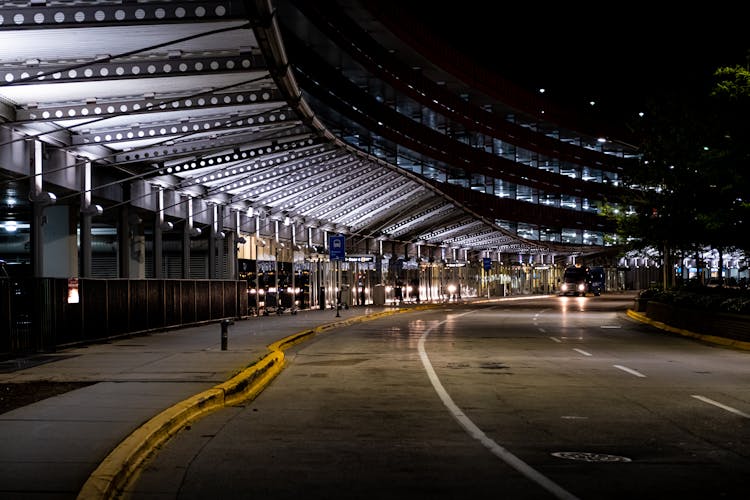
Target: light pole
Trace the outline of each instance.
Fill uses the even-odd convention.
[[[340,261],[336,259],[335,263],[336,283],[336,292],[335,290],[336,298],[336,318],[340,317],[341,297],[341,293],[342,293],[341,289],[340,278]]]

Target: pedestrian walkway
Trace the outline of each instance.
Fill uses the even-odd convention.
[[[107,476],[112,470],[97,475],[98,483],[91,488],[91,477],[119,445],[136,431],[142,431],[154,418],[195,396],[246,373],[248,368],[269,354],[269,346],[282,339],[301,339],[326,329],[414,308],[408,305],[404,307],[359,307],[339,310],[313,310],[290,314],[242,319],[226,327],[227,334],[223,343],[221,323],[214,323],[72,348],[51,355],[42,363],[0,374],[0,382],[59,381],[91,381],[92,385],[34,403],[0,415],[0,499],[36,498],[45,499],[106,498],[116,478]],[[191,400],[190,406],[201,407],[207,403],[205,397],[200,401]],[[245,388],[242,381],[227,393]]]

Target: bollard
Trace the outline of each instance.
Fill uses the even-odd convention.
[[[229,325],[233,324],[233,320],[225,319],[221,321],[221,350],[227,350],[228,344],[228,329]]]

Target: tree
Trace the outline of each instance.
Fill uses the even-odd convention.
[[[641,161],[624,175],[626,184],[636,189],[626,201],[629,210],[616,214],[611,208],[604,212],[618,223],[618,235],[630,242],[630,248],[656,247],[663,252],[666,288],[670,283],[670,255],[675,249],[690,250],[708,246],[719,250],[720,255],[727,249],[748,249],[750,241],[747,236],[750,216],[750,175],[748,171],[750,156],[750,128],[746,127],[750,114],[750,72],[740,66],[731,68],[720,68],[715,72],[712,87],[698,93],[674,92],[654,100],[644,118],[634,127],[640,138]]]
[[[704,221],[708,237],[706,242],[717,248],[721,245],[746,251],[750,250],[750,241],[748,237],[750,225],[750,130],[747,125],[750,118],[750,71],[740,66],[719,68],[715,73],[716,83],[711,94],[716,111],[715,120],[713,124],[714,138],[712,153],[709,157],[709,165],[715,177],[714,182],[710,187],[718,201]]]

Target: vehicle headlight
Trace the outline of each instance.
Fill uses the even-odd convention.
[[[563,291],[567,291],[568,290],[568,286],[567,284],[563,284],[561,287],[561,288]]]
[[[578,286],[578,290],[580,291],[584,291],[586,288],[585,284],[579,284]]]

